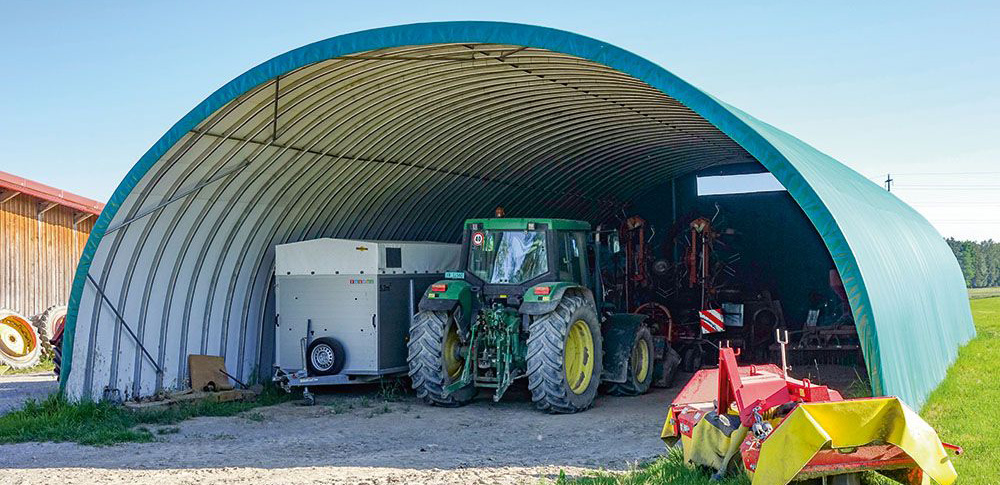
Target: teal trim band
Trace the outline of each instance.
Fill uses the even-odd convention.
[[[397,46],[464,42],[522,45],[564,53],[597,62],[630,75],[664,92],[706,119],[749,152],[783,184],[808,217],[824,241],[845,284],[860,335],[875,394],[896,394],[913,406],[919,406],[939,381],[957,354],[957,347],[975,334],[959,268],[943,240],[924,218],[874,183],[799,140],[703,92],[650,61],[606,43],[585,36],[537,26],[492,22],[441,22],[387,27],[334,37],[295,49],[254,67],[217,90],[177,122],[139,160],[117,188],[98,219],[84,249],[72,287],[64,348],[61,382],[65,383],[72,368],[76,324],[87,273],[109,224],[139,181],[183,136],[223,106],[264,82],[307,65],[348,54]]]

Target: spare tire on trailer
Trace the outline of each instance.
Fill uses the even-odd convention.
[[[32,318],[32,324],[36,328],[42,348],[42,352],[46,355],[53,355],[53,349],[52,340],[57,338],[65,324],[65,320],[68,308],[64,305],[53,305],[40,314]]]
[[[40,358],[41,348],[39,336],[34,326],[23,316],[11,310],[1,309],[0,314],[0,365],[6,365],[16,369],[27,368],[38,364]]]
[[[345,355],[343,345],[335,339],[328,337],[322,337],[311,342],[307,350],[307,366],[309,371],[309,375],[314,376],[333,375],[338,373],[342,370],[345,363]]]

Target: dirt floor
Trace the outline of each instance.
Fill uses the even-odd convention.
[[[668,404],[681,388],[655,389],[645,396],[630,398],[600,396],[592,410],[574,415],[545,415],[533,409],[525,389],[512,389],[504,401],[495,404],[483,393],[473,404],[457,409],[434,408],[422,404],[398,386],[337,387],[317,395],[317,406],[307,407],[292,403],[252,410],[234,418],[195,418],[175,426],[152,428],[159,442],[97,448],[66,443],[30,443],[0,446],[0,483],[5,484],[197,484],[393,484],[410,483],[433,484],[537,484],[564,474],[575,477],[596,470],[623,470],[636,463],[651,459],[665,450],[658,437]],[[0,376],[0,410],[8,409],[27,397],[42,397],[56,388],[54,381],[46,376]],[[858,378],[852,367],[825,365],[797,365],[791,374],[845,390]],[[681,375],[677,382],[686,382],[688,376]]]
[[[365,484],[416,483],[437,484],[538,483],[541,478],[556,478],[562,469],[569,477],[598,469],[626,469],[630,464],[655,457],[665,449],[658,437],[667,405],[679,389],[659,389],[638,398],[599,397],[594,408],[581,414],[554,416],[537,412],[523,393],[495,404],[483,394],[475,403],[458,409],[433,408],[419,403],[410,395],[388,396],[378,386],[366,389],[319,394],[316,407],[306,407],[291,403],[249,411],[238,417],[193,419],[174,426],[153,429],[162,442],[96,448],[65,443],[31,443],[0,446],[0,484],[90,484],[95,483],[162,484],[166,483],[285,484],[308,483]]]

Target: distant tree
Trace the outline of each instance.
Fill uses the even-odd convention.
[[[990,239],[982,242],[958,240],[951,238],[945,240],[953,252],[963,273],[967,287],[987,287],[1000,286],[1000,244]]]

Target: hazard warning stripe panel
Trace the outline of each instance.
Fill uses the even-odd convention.
[[[717,333],[725,331],[725,327],[723,319],[723,314],[721,309],[711,309],[707,310],[703,310],[699,312],[700,318],[700,326],[703,334]]]

